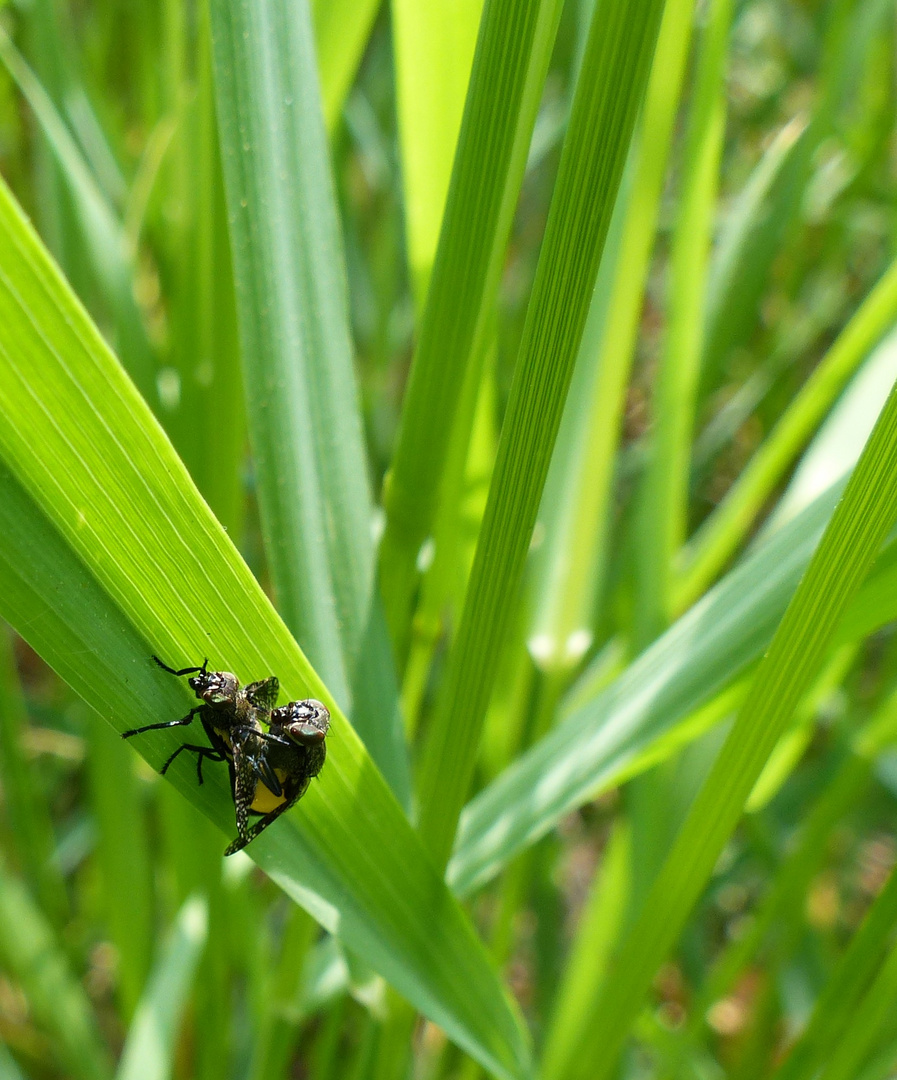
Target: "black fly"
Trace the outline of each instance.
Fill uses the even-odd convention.
[[[206,659],[202,666],[174,670],[153,655],[153,660],[164,670],[177,677],[192,676],[188,682],[201,703],[181,719],[144,726],[122,733],[123,739],[151,730],[189,725],[198,714],[211,746],[183,743],[167,759],[161,769],[162,775],[184,749],[197,754],[197,781],[202,784],[202,760],[228,761],[239,837],[225,850],[226,856],[242,849],[304,794],[312,777],[319,773],[326,755],[325,739],[329,726],[329,712],[323,704],[311,699],[275,708],[280,682],[273,676],[242,688],[236,677],[228,672],[208,672]],[[248,829],[249,814],[262,818]],[[260,724],[268,724],[268,732]]]

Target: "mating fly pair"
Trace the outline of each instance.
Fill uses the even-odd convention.
[[[179,720],[148,725],[122,733],[123,739],[152,730],[189,725],[197,714],[211,745],[181,744],[160,768],[163,775],[182,750],[197,754],[197,777],[201,786],[203,759],[228,762],[239,836],[226,849],[225,856],[242,849],[303,796],[312,778],[319,774],[326,756],[325,738],[329,727],[329,710],[314,698],[275,708],[280,682],[273,676],[241,688],[236,676],[228,672],[208,672],[206,659],[202,666],[175,670],[153,655],[153,660],[165,671],[177,677],[192,676],[187,681],[201,703]],[[260,820],[248,828],[249,815],[260,816]]]

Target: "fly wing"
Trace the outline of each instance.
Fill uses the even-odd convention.
[[[267,714],[275,707],[279,691],[279,680],[273,676],[266,679],[249,684],[245,689],[245,696],[251,705]]]

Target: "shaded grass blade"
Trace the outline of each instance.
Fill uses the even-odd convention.
[[[440,866],[448,860],[458,818],[470,785],[482,723],[520,579],[538,508],[638,108],[641,104],[663,5],[657,0],[642,3],[600,4],[595,12],[579,79],[499,445],[495,469],[460,624],[422,763],[420,783],[422,834]]]
[[[308,0],[270,6],[216,2],[211,5],[218,112],[231,230],[250,437],[254,452],[263,531],[278,604],[285,620],[356,724],[401,800],[409,802],[410,784],[395,686],[388,687],[389,656],[376,598],[372,530],[373,512],[352,353],[340,232],[321,109]],[[384,670],[376,680],[361,680],[359,708],[354,708],[357,668],[371,638]]]
[[[599,1019],[589,1035],[588,1046],[601,1047],[601,1061],[592,1076],[611,1076],[618,1056],[656,970],[675,941],[737,822],[767,759],[791,719],[798,702],[817,673],[846,606],[867,573],[881,543],[897,516],[897,392],[893,391],[804,576],[791,601],[734,724],[673,845],[638,918],[619,949],[615,978],[607,985],[598,1009]]]
[[[528,1050],[519,1019],[466,916],[452,899],[371,758],[198,494],[158,425],[51,263],[6,190],[0,186],[0,406],[8,420],[0,429],[0,611],[80,695],[119,731],[148,722],[148,702],[159,719],[185,715],[192,699],[187,688],[151,664],[151,652],[179,664],[204,657],[249,679],[277,672],[287,699],[315,696],[326,702],[334,717],[325,770],[298,807],[257,839],[248,851],[279,884],[478,1060],[503,1077],[527,1070]],[[167,776],[186,797],[232,837],[233,809],[225,770],[211,771],[203,787],[196,787],[195,763],[178,761]],[[154,733],[135,746],[158,768],[180,741],[177,733]]]

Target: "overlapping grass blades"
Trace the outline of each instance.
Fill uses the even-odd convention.
[[[2,409],[9,419],[0,438],[3,528],[3,614],[89,703],[119,731],[146,722],[146,701],[153,701],[165,718],[186,713],[189,693],[150,663],[151,652],[181,664],[208,655],[213,663],[252,676],[276,672],[289,699],[317,695],[333,708],[334,730],[325,774],[293,814],[258,840],[251,852],[270,875],[472,1053],[498,1073],[515,1076],[526,1069],[527,1047],[514,1013],[467,919],[434,873],[401,809],[358,739],[197,492],[149,410],[101,340],[4,187],[0,192],[0,320],[9,330],[0,352]],[[192,763],[171,770],[171,782],[224,829],[231,831],[232,815],[226,777],[219,774],[197,789]],[[176,736],[149,737],[138,747],[158,766],[176,742]]]

